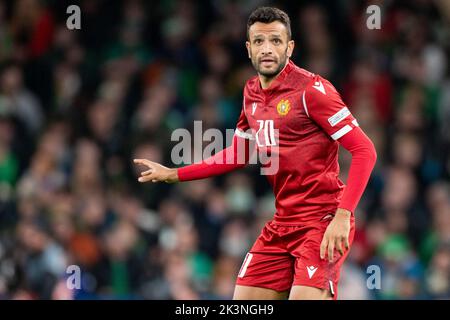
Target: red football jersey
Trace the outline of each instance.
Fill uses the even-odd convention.
[[[339,179],[338,144],[337,140],[359,125],[331,83],[320,76],[300,68],[289,60],[285,67],[267,89],[262,89],[257,75],[248,80],[244,89],[243,107],[237,124],[236,135],[245,138],[254,139],[259,151],[271,149],[278,153],[278,170],[273,174],[267,175],[276,199],[276,212],[273,220],[281,224],[296,225],[316,221],[328,213],[334,214],[339,204],[345,184]]]

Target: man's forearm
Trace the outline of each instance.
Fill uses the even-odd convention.
[[[183,167],[177,169],[177,173],[179,181],[188,181],[202,179],[219,175],[244,167],[248,162],[250,157],[249,146],[249,140],[240,138],[234,136],[232,145],[209,158],[202,161],[202,162],[193,164]],[[240,149],[238,141],[244,144],[244,148]],[[240,153],[244,151],[244,155]]]
[[[339,140],[343,147],[352,153],[352,159],[347,181],[347,186],[344,192],[340,203],[339,208],[354,212],[355,209],[366,187],[377,158],[376,152],[373,144],[360,128],[356,128]]]

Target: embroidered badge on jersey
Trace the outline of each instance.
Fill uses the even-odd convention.
[[[287,115],[291,108],[289,100],[285,99],[287,100],[282,99],[277,105],[277,110],[279,114],[283,116]]]

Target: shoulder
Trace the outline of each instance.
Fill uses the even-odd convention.
[[[256,75],[252,77],[245,82],[244,91],[244,92],[248,92],[255,91],[257,87],[259,84],[259,80],[257,75]]]
[[[320,99],[318,100],[324,99],[331,98],[339,94],[336,89],[330,81],[326,79],[319,75],[315,74],[314,76],[309,79],[305,86],[304,90],[304,94],[310,97],[314,97],[314,99]]]
[[[291,70],[290,70],[286,85],[291,86],[292,88],[301,92],[305,90],[308,84],[312,82],[315,77],[317,77],[317,75],[313,73],[294,64],[293,65]]]
[[[308,116],[329,115],[329,112],[333,114],[344,108],[346,109],[343,111],[346,115],[350,114],[345,104],[340,95],[331,82],[319,75],[315,75],[307,84],[302,93],[302,102],[305,110]]]
[[[312,72],[300,67],[296,65],[294,65],[292,72],[295,76],[304,78],[306,81],[310,80],[318,75]]]

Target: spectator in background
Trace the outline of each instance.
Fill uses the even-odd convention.
[[[5,114],[0,114],[0,184],[4,194],[3,198],[9,198],[8,194],[12,193],[12,188],[15,186],[18,176],[19,165],[18,160],[12,149],[13,127],[11,122],[10,117]]]
[[[59,244],[49,237],[48,231],[42,223],[32,222],[22,222],[17,229],[17,236],[24,249],[22,257],[24,276],[25,280],[35,296],[35,298],[42,299],[49,299],[55,283],[64,276],[67,265],[66,254]]]
[[[44,120],[42,110],[39,102],[36,96],[26,88],[24,87],[22,70],[18,65],[10,64],[5,66],[1,72],[0,83],[0,105],[4,112],[7,112],[13,115],[22,122],[26,130],[31,134],[37,134],[41,128]]]
[[[440,244],[433,256],[429,267],[427,271],[428,275],[426,282],[426,289],[428,293],[432,299],[445,299],[449,296],[450,292],[450,247],[449,242]]]
[[[16,46],[14,55],[19,59],[22,60],[37,58],[42,56],[49,51],[53,40],[54,23],[51,11],[47,7],[43,5],[42,1],[36,0],[20,0],[15,2],[14,13],[11,22],[11,30]]]

